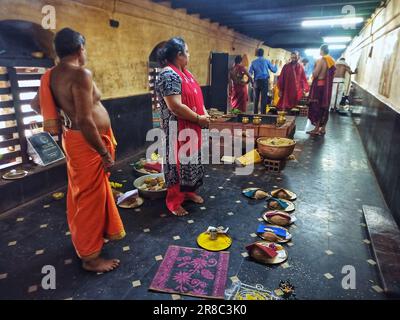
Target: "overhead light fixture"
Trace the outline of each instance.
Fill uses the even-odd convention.
[[[324,42],[329,44],[330,43],[347,43],[351,41],[352,39],[351,37],[347,36],[338,36],[336,37],[324,37],[323,40]]]
[[[329,44],[329,49],[332,50],[341,50],[346,48],[347,46],[343,44],[331,44],[330,46]]]
[[[332,26],[345,26],[362,23],[364,19],[360,17],[354,17],[350,18],[342,18],[332,19],[312,20],[307,20],[302,22],[302,26],[305,27],[311,27]]]

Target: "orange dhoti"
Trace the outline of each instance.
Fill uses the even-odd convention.
[[[109,175],[104,170],[101,157],[87,142],[80,131],[70,130],[65,130],[63,134],[63,146],[66,153],[68,176],[67,216],[73,244],[79,257],[83,259],[87,259],[96,258],[100,253],[104,244],[104,239],[117,240],[125,237],[124,227],[114,200],[112,191],[109,181]],[[101,135],[104,143],[112,156],[115,157],[115,141],[111,129],[107,133]]]

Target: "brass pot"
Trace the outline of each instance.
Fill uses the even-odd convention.
[[[248,124],[250,121],[248,117],[243,117],[242,120],[243,125],[244,124]]]
[[[282,111],[280,111],[279,113],[278,111],[277,124],[279,126],[281,126],[285,124],[286,122],[286,112]]]
[[[262,118],[260,117],[254,117],[253,120],[253,124],[258,125],[260,125],[262,122]]]

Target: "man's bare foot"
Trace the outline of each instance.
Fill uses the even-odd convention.
[[[176,210],[171,213],[176,216],[185,216],[189,214],[189,212],[188,212],[181,206]]]
[[[187,197],[186,195],[186,200],[189,200],[197,204],[204,204],[204,200],[201,196],[197,195],[188,195]]]
[[[319,131],[318,129],[315,129],[313,130],[305,132],[310,135],[316,135],[320,132]]]
[[[108,260],[101,257],[88,261],[84,261],[82,265],[83,269],[87,271],[93,272],[102,273],[110,272],[118,268],[120,264],[120,260],[116,259],[108,259]]]

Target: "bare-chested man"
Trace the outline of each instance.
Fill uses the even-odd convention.
[[[336,69],[334,59],[329,54],[329,49],[328,45],[322,45],[320,53],[322,57],[321,59],[317,60],[313,74],[313,81],[310,93],[310,100],[311,102],[309,110],[309,118],[311,122],[315,127],[314,130],[307,132],[308,134],[317,135],[324,135],[326,132],[326,127],[329,117],[329,108],[332,95],[332,89],[334,74]]]
[[[32,102],[32,106],[37,109],[41,109],[45,121],[50,121],[45,117],[49,110],[56,108],[63,122],[63,146],[67,157],[68,181],[67,215],[73,243],[78,255],[82,260],[84,269],[95,272],[110,272],[119,266],[120,261],[116,259],[106,260],[100,256],[105,238],[113,240],[122,239],[126,234],[116,206],[108,179],[110,169],[114,166],[115,147],[116,143],[112,133],[109,115],[100,100],[101,95],[93,80],[92,73],[85,68],[86,60],[85,38],[80,34],[70,29],[66,28],[57,33],[55,40],[55,48],[60,61],[56,67],[46,73],[42,78],[39,96]]]
[[[345,58],[341,58],[336,64],[336,70],[333,83],[332,96],[330,105],[330,109],[335,111],[339,108],[340,104],[343,99],[347,94],[348,88],[350,84],[350,79],[352,72],[350,66],[346,63]]]

